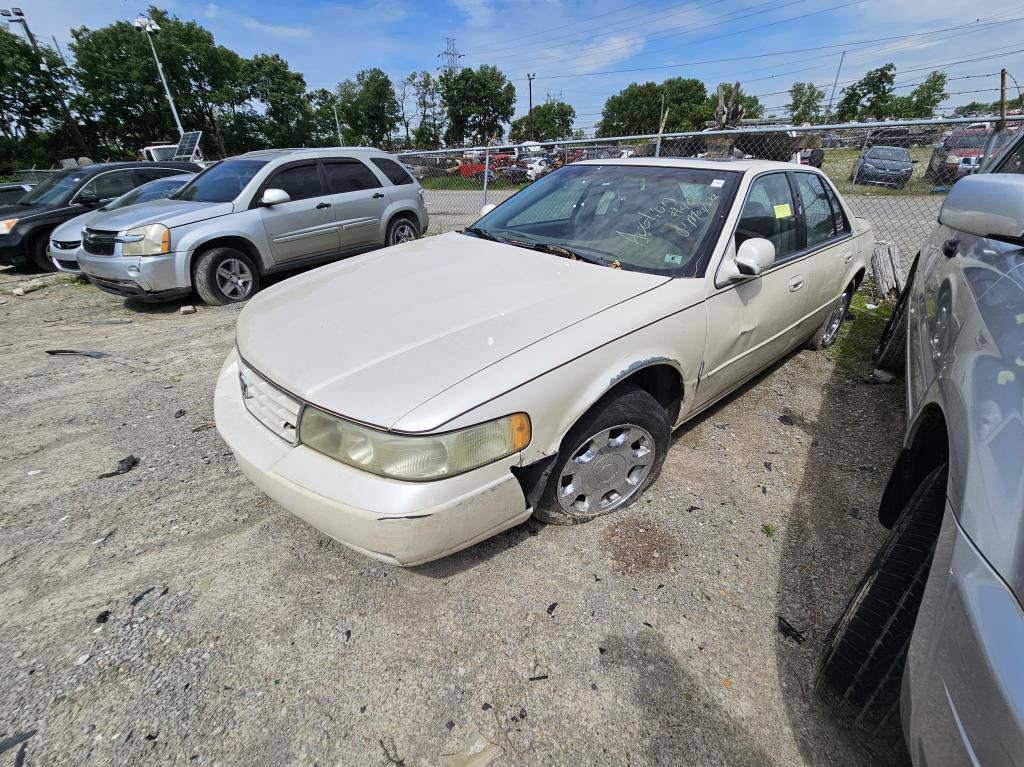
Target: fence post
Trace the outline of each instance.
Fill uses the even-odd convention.
[[[488,193],[489,171],[489,141],[485,146],[485,159],[483,177],[483,201],[482,206],[486,206],[488,203]]]

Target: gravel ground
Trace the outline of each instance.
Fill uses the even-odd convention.
[[[188,764],[455,765],[474,743],[501,764],[867,765],[874,761],[818,712],[810,686],[821,641],[883,537],[873,515],[902,433],[901,388],[865,384],[866,360],[845,361],[862,331],[859,318],[844,329],[847,355],[798,352],[677,434],[661,477],[637,505],[586,525],[563,529],[530,522],[428,567],[400,570],[365,559],[328,539],[275,505],[246,481],[211,423],[214,376],[231,345],[237,307],[199,307],[196,315],[178,315],[178,305],[141,309],[82,285],[56,283],[19,299],[9,295],[15,275],[0,271],[3,442],[0,475],[0,655],[5,673],[0,706],[0,761],[27,765]],[[777,632],[777,614],[807,634],[803,645]],[[103,359],[43,354],[53,348],[105,351]],[[127,474],[98,479],[130,454],[140,462]],[[125,324],[86,324],[98,320],[130,320]]]

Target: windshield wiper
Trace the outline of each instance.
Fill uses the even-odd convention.
[[[602,265],[607,264],[603,259],[585,256],[577,251],[562,245],[552,243],[540,242],[533,242],[511,241],[510,239],[509,243],[533,249],[542,252],[567,258],[571,260],[578,260],[593,264]]]
[[[479,227],[472,226],[463,228],[463,232],[473,234],[483,239],[503,243],[507,242],[507,241],[493,234],[487,230]]]

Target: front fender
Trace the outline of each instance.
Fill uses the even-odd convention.
[[[262,225],[257,230],[236,226],[225,226],[231,219],[226,216],[204,222],[194,228],[189,229],[174,246],[175,252],[184,252],[185,256],[177,261],[176,268],[179,284],[191,285],[191,267],[196,253],[215,240],[227,238],[236,238],[246,241],[259,256],[258,265],[263,272],[274,266],[269,256],[270,252],[269,243]]]

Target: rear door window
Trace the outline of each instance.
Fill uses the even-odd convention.
[[[93,198],[101,200],[113,199],[132,190],[136,184],[133,180],[132,173],[130,169],[101,173],[86,184],[78,194],[78,198]]]
[[[378,188],[382,185],[372,171],[361,162],[353,158],[323,161],[326,175],[329,193],[336,194]]]
[[[378,167],[385,176],[395,185],[412,184],[413,180],[409,173],[398,163],[386,158],[371,158],[371,162]]]
[[[806,234],[806,248],[814,247],[832,238],[835,234],[834,222],[831,206],[826,192],[816,174],[806,173],[795,173],[795,177],[803,209]]]

